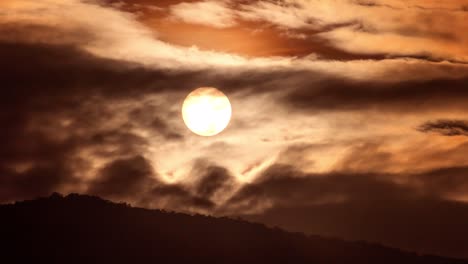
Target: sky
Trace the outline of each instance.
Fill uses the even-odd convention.
[[[5,203],[48,195],[53,192],[90,194],[143,207],[222,216],[237,216],[290,230],[353,240],[364,240],[425,253],[468,258],[468,22],[468,0],[189,0],[1,0],[0,8],[0,202]],[[224,132],[212,137],[201,137],[189,131],[182,120],[181,109],[185,97],[197,87],[216,87],[229,97],[232,107],[232,120]]]

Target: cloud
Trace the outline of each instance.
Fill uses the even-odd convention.
[[[189,48],[178,47],[164,42],[157,39],[157,35],[136,20],[135,15],[101,5],[94,1],[83,2],[76,0],[59,1],[51,0],[40,2],[25,0],[14,0],[19,4],[10,6],[7,13],[0,17],[0,24],[5,25],[16,24],[24,28],[49,27],[62,34],[53,33],[28,35],[20,34],[21,38],[37,43],[69,44],[72,42],[80,48],[100,57],[129,61],[166,69],[183,69],[206,68],[206,62],[212,66],[235,66],[241,64],[245,65],[246,58],[229,54],[206,51],[201,51],[195,47]],[[265,64],[264,60],[256,60],[259,65]],[[104,23],[100,21],[112,21],[112,23]],[[80,34],[88,37],[81,39]],[[48,36],[55,36],[49,40]]]
[[[429,121],[419,126],[418,130],[425,133],[432,132],[440,134],[446,136],[468,136],[468,122],[464,120],[445,120],[441,120],[433,121]]]
[[[280,1],[276,2],[266,1],[255,1],[252,3],[241,5],[241,10],[240,14],[244,19],[257,20],[264,20],[276,25],[288,28],[295,28],[318,27],[317,20],[312,17],[314,15],[308,14],[301,3],[292,1]]]
[[[230,27],[236,25],[236,16],[234,11],[229,8],[229,3],[226,1],[201,1],[197,2],[183,2],[178,4],[172,5],[169,9],[171,14],[173,18],[179,19],[185,22],[194,24],[198,24],[206,26],[210,26],[219,28],[223,28]]]
[[[442,201],[427,199],[409,201],[399,200],[385,200],[373,201],[370,197],[368,202],[362,202],[289,207],[276,207],[258,215],[242,216],[251,221],[260,222],[294,231],[331,237],[337,237],[355,241],[377,241],[381,244],[418,252],[462,258],[467,258],[466,251],[466,233],[464,232],[468,209],[466,204],[448,201]]]
[[[149,138],[154,142],[169,140],[179,140],[183,138],[173,123],[162,118],[172,114],[170,109],[163,105],[168,102],[163,98],[147,100],[147,95],[160,92],[175,86],[184,89],[183,84],[175,85],[164,81],[164,73],[124,62],[99,58],[69,45],[46,44],[0,43],[0,53],[3,59],[0,63],[0,69],[3,73],[0,79],[4,88],[1,93],[1,108],[0,122],[5,128],[0,131],[0,168],[4,173],[4,192],[0,200],[23,199],[46,195],[52,191],[75,192],[85,192],[89,187],[91,192],[110,197],[135,201],[136,194],[143,190],[146,181],[155,184],[150,178],[150,168],[144,155],[148,155]],[[177,83],[183,79],[167,77]]]
[[[390,83],[382,81],[355,81],[311,71],[271,71],[235,72],[225,75],[215,72],[196,71],[166,72],[123,61],[100,58],[71,46],[38,44],[2,44],[2,81],[6,87],[3,91],[3,112],[12,114],[2,116],[10,129],[4,131],[4,152],[5,162],[21,163],[30,162],[40,162],[50,157],[40,152],[31,152],[43,149],[63,158],[62,162],[85,178],[94,178],[99,169],[115,159],[126,159],[136,155],[142,155],[161,171],[161,177],[180,168],[179,175],[191,173],[185,169],[192,160],[205,156],[215,160],[221,155],[227,158],[220,162],[238,177],[247,165],[275,159],[277,152],[313,133],[318,140],[324,137],[315,129],[304,131],[304,121],[300,116],[318,111],[329,112],[384,110],[393,113],[395,108],[409,107],[418,113],[435,109],[445,110],[456,106],[459,111],[464,108],[463,80],[449,80],[425,81],[422,72],[431,72],[435,78],[449,74],[461,74],[462,70],[448,65],[433,66],[427,69],[421,64],[412,65],[415,69],[399,74],[399,78],[417,78],[421,80],[404,83]],[[223,144],[221,148],[209,148],[191,136],[180,121],[179,104],[189,90],[199,84],[205,84],[220,87],[234,98],[233,102],[236,115],[230,128],[231,133],[219,141],[235,142],[237,136],[242,136],[248,144]],[[316,159],[317,153],[306,149],[300,155],[286,151],[279,159],[286,163],[316,169],[324,169]],[[277,141],[270,144],[262,144],[256,141],[257,134],[263,138],[269,135]],[[17,68],[11,66],[22,60],[23,56],[28,56],[28,64]],[[310,122],[322,129],[327,129],[318,116]],[[438,86],[453,82],[453,87],[441,90]],[[383,162],[368,163],[365,159],[362,164],[367,168]],[[254,154],[249,149],[253,146],[259,146]],[[286,125],[281,119],[287,115],[289,121]],[[31,138],[31,143],[24,141],[24,137]],[[410,83],[422,83],[420,88]],[[415,108],[416,102],[420,102],[421,107]],[[11,159],[19,156],[20,162]],[[460,160],[449,153],[454,160]],[[271,116],[273,110],[277,116]],[[460,105],[454,104],[459,99]],[[313,73],[315,78],[308,77]]]
[[[0,79],[5,88],[1,93],[2,108],[3,113],[11,113],[15,118],[5,115],[1,117],[10,130],[18,129],[18,131],[4,131],[9,134],[2,138],[11,142],[11,137],[18,137],[23,133],[41,136],[53,142],[63,140],[56,144],[64,144],[69,141],[71,145],[100,145],[113,144],[144,145],[145,141],[131,130],[135,127],[147,126],[152,128],[153,132],[167,138],[180,138],[176,131],[159,117],[153,114],[149,117],[145,116],[146,111],[159,111],[160,116],[167,114],[154,105],[144,105],[146,109],[125,105],[119,106],[118,101],[130,101],[177,86],[184,88],[182,82],[163,72],[147,69],[124,62],[98,58],[71,46],[36,44],[5,44],[0,44],[0,52],[3,58],[0,68],[4,74]],[[121,108],[118,116],[110,108]],[[126,129],[110,131],[119,126]],[[17,64],[26,58],[28,63]],[[128,111],[128,119],[124,118]],[[26,128],[35,125],[30,129]]]
[[[438,194],[445,197],[454,199],[461,198],[464,200],[466,197],[466,193],[468,190],[468,182],[466,179],[466,174],[468,171],[468,167],[464,166],[460,166],[458,167],[440,168],[424,173],[415,176],[413,180],[415,185],[429,193]]]
[[[266,21],[278,26],[294,30],[306,28],[325,31],[313,37],[328,41],[334,46],[351,53],[384,54],[391,56],[425,56],[437,60],[467,61],[467,54],[464,48],[468,39],[458,33],[466,31],[466,12],[461,11],[466,1],[452,1],[448,3],[436,3],[425,1],[417,1],[413,3],[403,3],[399,1],[384,1],[364,2],[346,0],[328,1],[284,0],[286,1],[255,1],[240,5],[240,14],[245,19]],[[327,28],[331,25],[342,25],[337,27]]]
[[[88,192],[145,207],[220,215],[246,215],[293,229],[349,238],[382,241],[396,246],[454,255],[466,252],[459,243],[451,243],[465,223],[466,182],[468,141],[466,137],[442,137],[438,135],[465,135],[467,104],[468,66],[463,63],[461,14],[454,2],[426,1],[421,8],[398,1],[357,2],[351,1],[273,1],[209,2],[236,16],[235,25],[229,25],[222,15],[212,21],[227,26],[215,30],[230,30],[245,25],[248,36],[256,36],[249,26],[272,33],[305,34],[306,44],[298,44],[297,39],[290,45],[316,45],[318,53],[305,57],[248,57],[174,45],[143,23],[145,15],[122,11],[103,2],[47,0],[43,1],[9,0],[8,9],[0,10],[0,84],[0,146],[0,201],[32,198],[52,192]],[[234,113],[228,129],[216,137],[202,139],[187,130],[181,118],[180,107],[186,95],[195,87],[216,86],[230,97]],[[164,1],[165,7],[189,9],[207,1],[173,6],[175,1]],[[441,226],[450,226],[439,236],[432,231]],[[429,12],[440,16],[428,22]],[[196,23],[191,12],[186,22]],[[202,9],[196,17],[206,19]],[[169,16],[169,9],[156,10]],[[454,13],[454,21],[443,20]],[[434,116],[444,116],[446,120],[435,120]]]
[[[227,206],[247,218],[296,231],[306,231],[312,234],[343,237],[347,239],[357,240],[380,241],[388,245],[425,252],[435,252],[439,254],[466,257],[466,253],[457,241],[466,241],[466,235],[458,231],[464,229],[464,222],[468,220],[468,208],[467,204],[445,200],[441,195],[449,190],[453,191],[455,185],[460,186],[459,192],[467,192],[468,181],[461,176],[467,171],[466,167],[441,169],[412,175],[362,174],[354,174],[343,172],[333,172],[321,174],[308,175],[295,168],[277,164],[267,169],[257,181],[244,186],[228,201]],[[407,183],[397,181],[402,177],[409,179]],[[438,230],[437,236],[431,230]]]
[[[150,162],[141,156],[135,156],[127,159],[120,159],[112,161],[101,169],[96,177],[88,185],[88,193],[115,200],[124,200],[138,206],[142,206],[152,208],[166,208],[171,210],[186,211],[191,212],[215,208],[216,204],[210,198],[213,193],[201,192],[196,191],[197,194],[192,194],[191,187],[183,184],[167,184],[159,179]]]
[[[183,140],[183,135],[176,131],[175,127],[172,127],[165,121],[160,117],[155,115],[154,113],[158,112],[158,108],[152,105],[146,105],[146,106],[132,110],[128,115],[130,120],[140,127],[145,127],[157,133],[162,135],[165,139],[170,141],[173,140]]]
[[[59,161],[48,160],[47,162],[39,165],[30,166],[29,164],[15,167],[6,166],[2,163],[0,166],[0,172],[2,176],[0,179],[0,201],[5,202],[10,202],[49,195],[58,189],[63,187],[63,185],[74,181],[73,177],[65,176],[70,172],[66,167],[61,165]]]
[[[205,197],[199,196],[192,194],[187,188],[182,185],[178,184],[174,184],[170,185],[163,185],[154,187],[149,194],[140,201],[140,205],[141,204],[147,207],[158,208],[166,208],[170,210],[173,210],[189,212],[202,212],[206,213],[214,209],[216,206],[215,202]]]
[[[442,108],[446,110],[451,109],[465,109],[467,95],[465,88],[468,82],[467,78],[452,79],[402,80],[398,82],[362,81],[358,81],[333,78],[325,78],[303,83],[284,97],[284,101],[298,108],[316,110],[354,110],[371,109],[387,111],[401,111],[408,112],[428,110]]]
[[[226,168],[219,166],[214,165],[202,160],[195,161],[195,163],[190,173],[191,177],[195,178],[194,187],[195,191],[198,195],[202,197],[211,198],[215,196],[220,192],[225,192],[220,196],[226,196],[226,192],[230,192],[232,188],[236,183],[234,179]]]
[[[266,207],[259,207],[264,210],[271,206],[306,206],[316,204],[340,203],[345,202],[366,200],[370,198],[379,200],[392,199],[409,199],[420,194],[409,186],[401,186],[396,183],[392,182],[392,178],[385,175],[365,174],[348,174],[344,172],[317,174],[307,174],[300,171],[302,170],[287,165],[275,164],[264,171],[257,179],[254,183],[245,186],[236,194],[232,197],[231,201],[234,205],[237,203],[244,203],[245,200],[256,200],[257,203],[264,203]]]
[[[465,154],[468,149],[468,143],[464,137],[454,139],[430,134],[422,135],[414,131],[409,128],[402,131],[398,131],[394,134],[380,125],[373,128],[364,128],[367,129],[379,129],[386,131],[380,135],[374,135],[374,137],[369,137],[347,140],[331,145],[339,148],[329,152],[321,152],[326,153],[325,157],[335,156],[332,163],[324,172],[336,171],[359,174],[388,174],[396,180],[405,182],[409,179],[404,175],[415,175],[444,168],[459,167],[468,166],[465,158]],[[467,201],[468,197],[459,193],[456,195],[450,196],[445,196],[445,198],[463,201]],[[314,158],[319,161],[322,159],[318,151]],[[393,122],[390,123],[389,129],[393,128]],[[405,137],[401,136],[405,132]]]
[[[127,159],[114,160],[99,171],[99,175],[94,179],[92,184],[90,184],[88,193],[100,195],[103,197],[112,198],[126,198],[134,196],[136,193],[143,192],[151,182],[150,179],[154,173],[150,163],[141,156],[137,156]]]

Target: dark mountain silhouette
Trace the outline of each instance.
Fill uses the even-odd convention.
[[[347,242],[339,240],[286,232],[279,229],[272,229],[260,224],[256,224],[234,219],[192,215],[131,207],[125,204],[118,204],[95,197],[72,194],[65,197],[55,194],[50,197],[0,206],[0,258],[2,263],[295,263],[370,263],[374,264],[397,263],[425,264],[468,263],[463,261],[432,256],[423,256],[364,242]]]

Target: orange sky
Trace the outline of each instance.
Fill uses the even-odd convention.
[[[465,47],[468,40],[463,36],[457,36],[459,44],[451,40],[454,34],[467,29],[464,22],[468,16],[465,11],[466,1],[462,0],[448,4],[427,2],[406,3],[399,1],[393,1],[383,4],[366,5],[362,4],[351,5],[346,1],[338,1],[335,5],[336,10],[330,13],[331,4],[312,1],[290,0],[285,2],[283,11],[279,12],[277,7],[270,2],[252,1],[167,1],[157,2],[132,0],[134,1],[120,1],[118,7],[123,10],[138,14],[138,20],[154,30],[160,39],[176,45],[195,46],[202,49],[233,53],[248,56],[304,56],[312,54],[331,59],[361,59],[382,57],[386,54],[397,56],[428,56],[434,59],[464,60],[467,55]],[[202,24],[195,22],[205,15],[232,20],[232,25],[219,27],[214,24]],[[373,34],[372,30],[382,31],[382,34]],[[314,25],[315,18],[320,25]],[[359,38],[353,39],[355,35],[359,33]],[[183,19],[177,16],[184,13]],[[204,2],[208,5],[196,5]],[[190,19],[194,19],[194,23],[189,23]]]

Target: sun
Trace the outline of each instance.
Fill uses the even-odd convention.
[[[201,136],[213,136],[218,134],[224,130],[229,124],[231,118],[232,110],[230,102],[227,96],[218,89],[210,87],[203,87],[193,90],[185,99],[182,108],[182,115],[184,122],[189,129],[194,133]]]

